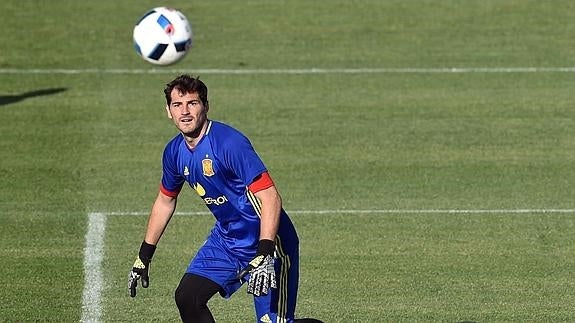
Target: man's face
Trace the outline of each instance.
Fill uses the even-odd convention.
[[[171,101],[170,105],[166,107],[168,113],[168,117],[172,119],[177,128],[187,137],[196,138],[200,135],[203,126],[207,119],[208,107],[202,103],[197,93],[182,93],[177,89],[173,89],[171,93]]]

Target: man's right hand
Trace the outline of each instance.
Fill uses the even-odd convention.
[[[128,279],[128,287],[131,297],[136,297],[136,288],[138,284],[138,280],[141,279],[142,287],[147,288],[149,285],[149,271],[151,259],[155,250],[156,246],[148,244],[144,241],[141,246],[139,254],[135,261],[131,271],[130,271]]]

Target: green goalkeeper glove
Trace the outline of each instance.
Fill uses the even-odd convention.
[[[128,288],[130,292],[131,297],[136,297],[136,288],[138,284],[138,280],[142,280],[142,287],[147,288],[149,285],[149,272],[150,264],[151,260],[156,248],[156,246],[146,243],[144,240],[141,245],[138,257],[136,259],[132,269],[129,274],[128,281]]]
[[[256,296],[264,295],[268,294],[270,288],[277,288],[276,277],[274,265],[274,257],[275,243],[271,240],[264,239],[259,241],[258,248],[255,258],[250,261],[247,267],[238,274],[238,279],[241,279],[248,274],[251,274],[248,282],[247,292]]]

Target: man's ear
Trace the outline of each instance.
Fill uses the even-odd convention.
[[[168,118],[171,119],[172,119],[172,117],[170,109],[168,105],[165,106],[165,107],[167,114]]]

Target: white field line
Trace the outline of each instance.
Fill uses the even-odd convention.
[[[84,259],[84,284],[81,322],[91,322],[95,323],[101,321],[102,308],[101,301],[101,294],[104,284],[102,272],[102,263],[104,252],[104,240],[107,215],[103,213],[88,213],[88,226],[85,238]]]
[[[113,69],[91,68],[39,68],[35,69],[19,68],[0,68],[0,74],[119,74],[123,75],[130,74],[170,74],[187,73],[200,75],[211,74],[233,75],[274,74],[278,75],[295,74],[399,74],[415,73],[418,74],[441,73],[575,73],[575,67],[471,67],[467,68],[463,67],[429,68],[408,68],[313,68],[289,69],[285,68],[275,69],[192,69],[158,68],[136,69]]]
[[[336,209],[314,210],[287,210],[287,214],[506,214],[522,214],[531,213],[542,214],[546,213],[550,214],[559,213],[575,213],[575,209],[566,209],[550,208],[548,209]],[[115,211],[113,212],[101,212],[104,214],[112,216],[140,216],[150,214],[146,211]],[[189,216],[198,215],[207,215],[212,214],[208,211],[198,211],[194,212],[176,212],[175,215]]]

